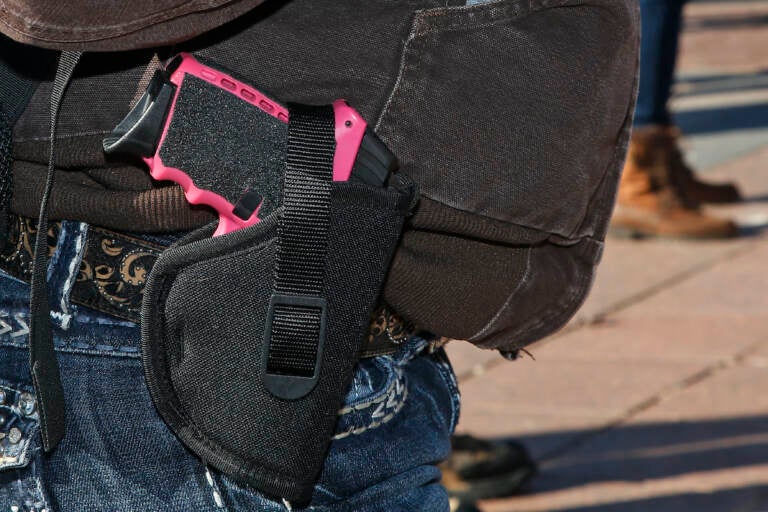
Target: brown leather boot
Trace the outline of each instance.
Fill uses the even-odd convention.
[[[448,459],[440,465],[443,477],[442,482],[451,497],[455,499],[456,505],[471,503],[478,500],[511,496],[519,492],[537,472],[537,466],[524,445],[512,440],[503,441],[482,439],[469,435],[456,435],[451,438],[452,452]]]
[[[690,190],[691,183],[675,164],[677,150],[673,133],[667,128],[646,128],[633,135],[619,188],[616,207],[611,224],[611,234],[619,236],[641,237],[648,236],[683,238],[726,238],[735,236],[739,233],[736,225],[731,221],[706,215],[700,209],[700,201]],[[681,157],[677,163],[682,163]]]
[[[644,144],[653,150],[665,153],[669,160],[670,170],[673,177],[678,183],[684,194],[701,203],[719,204],[740,202],[743,196],[733,183],[711,183],[700,181],[695,175],[692,169],[687,165],[679,148],[678,141],[680,133],[676,127],[668,126],[641,128],[633,135],[633,143]]]

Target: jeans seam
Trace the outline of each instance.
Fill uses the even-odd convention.
[[[385,415],[380,419],[375,420],[364,426],[351,428],[336,434],[332,438],[332,440],[340,440],[353,435],[359,435],[371,430],[375,429],[385,424],[394,419],[404,406],[408,397],[407,381],[403,377],[403,391],[400,400],[394,403],[394,409],[389,413]],[[385,402],[382,406],[387,404]],[[375,410],[373,414],[377,413]]]
[[[140,355],[140,348],[131,346],[122,347],[115,345],[105,345],[101,344],[94,346],[79,342],[74,343],[70,343],[54,340],[54,347],[56,352],[98,356],[105,356],[128,357],[134,359],[138,359]],[[28,343],[22,343],[6,342],[0,341],[0,347],[14,348],[19,349],[28,349]]]
[[[456,427],[458,423],[460,415],[460,393],[453,369],[447,356],[444,351],[436,355],[436,365],[438,368],[438,372],[450,396],[451,411],[450,430],[451,433],[455,432]]]
[[[48,497],[42,484],[42,477],[37,475],[36,462],[34,458],[39,452],[41,448],[36,448],[31,456],[33,457],[31,460],[31,476],[34,480],[36,494],[30,491],[28,492],[37,500],[41,501],[43,505],[43,510],[51,510]]]
[[[54,338],[54,347],[57,352],[85,354],[90,355],[101,356],[138,357],[141,349],[137,346],[105,343],[104,342],[95,344],[79,341],[85,336],[77,335],[67,341],[63,341],[56,336]],[[6,311],[0,311],[0,347],[6,347],[24,349],[28,348],[29,325],[23,312]],[[98,324],[97,320],[83,322],[93,325]],[[16,326],[11,322],[11,318],[15,321]]]
[[[227,511],[228,509],[224,501],[222,492],[218,484],[215,480],[214,474],[208,466],[204,466],[205,478],[207,484],[210,488],[214,505],[219,509]]]
[[[12,318],[21,326],[18,330],[13,330],[11,325],[3,321],[6,316],[0,312],[0,323],[2,326],[2,332],[0,336],[6,335],[11,338],[18,338],[29,334],[29,325],[24,319],[24,315],[19,312],[11,313],[9,311],[7,316]]]
[[[73,316],[70,298],[87,244],[88,225],[81,222],[64,220],[61,224],[55,248],[47,269],[47,278],[50,291],[56,294],[50,313],[55,322],[64,330],[68,329]]]
[[[75,246],[75,253],[68,265],[68,273],[62,287],[61,305],[63,313],[68,316],[65,321],[67,326],[72,317],[70,297],[78,274],[85,251],[88,233],[88,224],[84,223],[79,223],[77,232],[74,240]]]
[[[342,416],[363,410],[379,403],[387,399],[390,394],[392,389],[396,384],[398,376],[395,369],[394,377],[389,377],[388,380],[389,381],[384,389],[380,391],[372,393],[375,398],[370,398],[361,402],[350,405],[346,405],[339,410],[338,415]],[[391,368],[387,368],[387,371],[391,376],[393,373]],[[373,361],[377,363],[379,361]]]

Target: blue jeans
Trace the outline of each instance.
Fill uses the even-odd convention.
[[[641,16],[641,49],[639,91],[634,120],[634,125],[638,127],[651,124],[670,125],[671,121],[668,105],[673,81],[682,21],[682,11],[686,0],[640,0]]]
[[[42,453],[28,363],[29,285],[0,272],[0,511],[64,512],[79,511],[135,512],[140,511],[166,512],[285,511],[288,505],[277,503],[207,467],[183,447],[157,415],[146,388],[140,358],[140,326],[69,302],[69,293],[77,277],[87,224],[65,222],[49,267],[49,277],[54,338],[64,386],[67,410],[67,436],[50,456]],[[318,511],[448,511],[448,499],[435,464],[449,454],[451,434],[458,419],[459,396],[453,372],[442,350],[429,353],[427,340],[415,336],[404,342],[396,354],[362,360],[358,365],[344,408],[340,411],[336,432],[309,510]]]

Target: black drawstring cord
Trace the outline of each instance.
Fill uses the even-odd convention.
[[[30,309],[31,313],[29,345],[30,359],[30,369],[37,397],[43,447],[46,452],[53,450],[64,436],[65,424],[64,395],[51,332],[47,282],[48,250],[47,239],[48,223],[47,212],[49,199],[55,176],[55,138],[58,115],[65,89],[80,58],[82,52],[63,52],[60,57],[52,87],[50,103],[50,145],[47,177],[43,195],[41,200],[34,254],[30,293]]]

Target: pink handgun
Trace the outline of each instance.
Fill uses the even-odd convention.
[[[204,64],[189,54],[182,53],[170,61],[165,68],[157,71],[139,102],[104,141],[104,152],[137,155],[148,165],[153,179],[174,181],[182,187],[190,204],[206,204],[218,211],[220,219],[214,237],[255,224],[278,206],[286,151],[288,112],[286,108],[253,87],[223,71]],[[389,174],[397,168],[397,159],[367,125],[364,119],[344,100],[334,101],[336,149],[333,164],[333,181],[356,180],[383,187]]]

